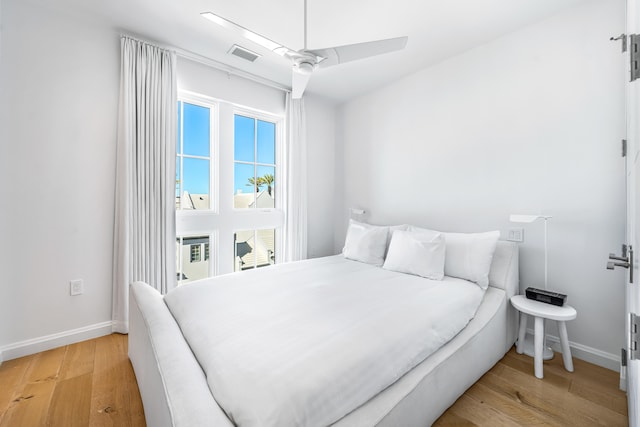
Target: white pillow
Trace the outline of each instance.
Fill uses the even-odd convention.
[[[387,245],[388,227],[380,226],[375,226],[353,220],[350,220],[350,222],[343,250],[344,257],[350,259],[378,266],[382,266],[384,262],[385,253]]]
[[[385,258],[387,254],[389,249],[390,243],[392,239],[393,233],[398,230],[403,231],[405,231],[409,229],[409,225],[407,224],[400,224],[402,225],[389,226],[388,229],[387,245],[385,253]]]
[[[489,284],[489,274],[494,252],[500,235],[500,231],[493,231],[481,233],[441,233],[444,235],[446,250],[446,254],[444,271],[446,276],[456,277],[475,282],[483,289],[487,288]],[[411,226],[410,229],[418,231],[423,229]]]
[[[417,232],[397,230],[393,232],[391,241],[385,262],[383,268],[394,271],[416,275],[430,279],[437,280],[442,280],[444,276],[445,258],[445,241],[441,233],[421,232]]]

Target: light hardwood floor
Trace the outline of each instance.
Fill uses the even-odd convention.
[[[104,337],[5,362],[0,367],[0,426],[145,426],[144,414],[134,374],[127,356],[127,336],[114,334]],[[544,380],[534,378],[532,358],[518,354],[512,349],[504,358],[475,384],[450,408],[436,421],[435,426],[598,426],[627,426],[626,395],[618,389],[619,378],[617,373],[574,358],[575,372],[569,373],[563,369],[561,354],[544,364]]]

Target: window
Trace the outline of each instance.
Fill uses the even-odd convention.
[[[238,271],[260,267],[267,266],[275,263],[275,229],[266,229],[264,230],[255,230],[239,231],[234,234],[234,248],[235,262],[234,271]]]
[[[212,109],[211,107],[190,102],[178,101],[178,121],[176,167],[176,208],[186,210],[200,210],[211,209],[211,178],[213,174],[211,170],[212,162],[211,156],[212,134]]]
[[[276,127],[275,123],[235,113],[234,118],[234,207],[238,209],[265,208],[275,208],[276,144]]]
[[[266,266],[280,261],[280,236],[285,216],[279,196],[279,166],[283,160],[283,117],[238,106],[192,93],[182,92],[179,94],[176,162],[176,231],[178,284],[235,271]]]
[[[190,245],[190,251],[191,249],[190,256],[190,262],[199,262],[200,260],[200,246],[199,244],[197,245]]]
[[[210,276],[209,255],[208,255],[210,236],[204,235],[199,236],[185,236],[176,238],[176,267],[178,284],[186,283],[195,280],[206,278]],[[202,256],[203,249],[205,253],[204,260]]]

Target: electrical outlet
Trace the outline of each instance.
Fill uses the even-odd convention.
[[[70,280],[70,294],[71,296],[75,296],[83,294],[84,290],[83,281],[82,279],[78,279],[74,280]]]
[[[524,240],[524,229],[522,228],[510,228],[508,231],[508,235],[506,240],[516,242],[523,242]]]

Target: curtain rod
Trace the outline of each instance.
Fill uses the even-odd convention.
[[[132,36],[128,34],[122,33],[120,37],[127,37],[143,43],[154,45],[161,48],[173,51],[178,56],[192,61],[197,62],[227,73],[233,75],[279,90],[289,93],[292,92],[290,88],[272,80],[238,69],[234,67],[190,51],[172,46],[156,42],[151,42],[136,36]]]

